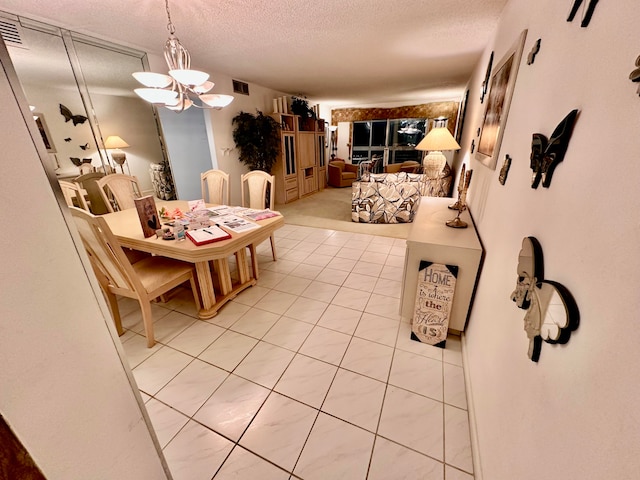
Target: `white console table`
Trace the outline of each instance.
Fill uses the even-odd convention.
[[[400,308],[402,317],[413,318],[418,278],[419,265],[421,260],[450,265],[455,265],[459,267],[449,325],[449,329],[453,334],[464,331],[470,310],[484,252],[483,248],[468,210],[464,211],[460,218],[469,224],[467,228],[459,229],[448,227],[444,224],[458,213],[447,208],[456,199],[435,197],[422,197],[420,204],[407,238],[403,281]]]

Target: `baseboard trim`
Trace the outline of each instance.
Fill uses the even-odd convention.
[[[475,406],[469,371],[469,367],[470,365],[467,350],[466,334],[462,331],[461,336],[461,340],[463,363],[464,380],[466,392],[469,421],[470,443],[471,441],[473,467],[474,471],[474,480],[483,480],[481,464],[480,451],[476,423]]]

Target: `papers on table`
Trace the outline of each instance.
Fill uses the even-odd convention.
[[[276,212],[269,209],[259,210],[252,209],[248,209],[242,213],[242,216],[251,219],[255,221],[263,220],[269,218],[275,217],[280,215],[279,212]]]
[[[227,214],[225,215],[221,215],[217,217],[212,218],[216,225],[222,227],[227,230],[237,233],[241,233],[253,230],[261,227],[259,225],[237,215],[231,214]]]
[[[236,207],[224,205],[214,207],[209,207],[207,210],[215,215],[212,216],[230,215],[229,214],[237,215],[241,215],[245,211],[249,209],[242,207]]]

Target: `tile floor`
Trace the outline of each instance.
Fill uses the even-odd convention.
[[[234,479],[473,480],[473,471],[460,342],[451,336],[444,350],[409,340],[410,326],[398,313],[405,245],[405,240],[287,225],[276,232],[278,261],[271,261],[268,241],[259,247],[261,274],[258,284],[240,294],[209,321],[197,320],[189,289],[180,292],[166,304],[153,304],[157,345],[146,349],[137,303],[124,299],[120,302],[126,333],[121,339],[169,467],[176,480]]]

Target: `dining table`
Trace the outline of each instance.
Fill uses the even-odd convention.
[[[201,319],[208,319],[214,317],[222,306],[235,297],[242,291],[256,284],[258,273],[256,260],[253,269],[248,266],[247,247],[255,254],[255,246],[270,238],[274,231],[284,225],[284,217],[280,215],[254,222],[260,227],[241,233],[228,231],[232,238],[198,246],[188,239],[182,240],[166,240],[155,235],[145,239],[136,207],[102,215],[112,232],[123,247],[129,248],[194,264],[202,307],[197,315]],[[177,208],[184,212],[189,212],[189,202],[180,200],[164,201],[155,200],[157,211],[163,207],[170,213]],[[235,256],[239,278],[234,283],[228,262],[230,256]],[[218,281],[217,292],[214,288],[214,277],[212,273],[212,266]],[[207,207],[215,207],[207,203]]]

